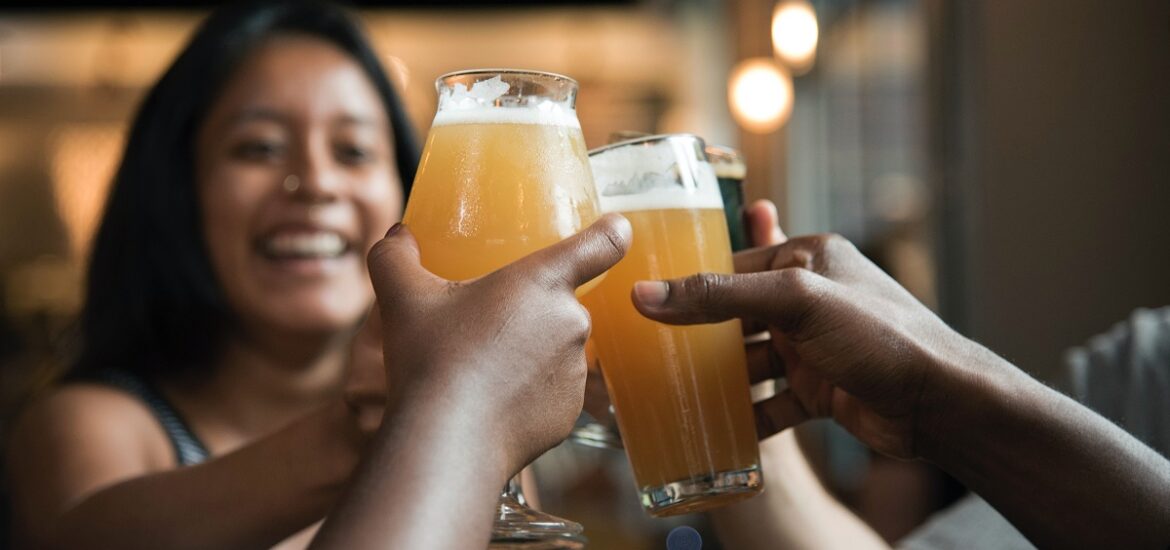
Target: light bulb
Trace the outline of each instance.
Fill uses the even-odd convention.
[[[786,0],[777,4],[773,13],[771,31],[773,48],[777,56],[795,72],[799,73],[810,68],[815,57],[819,34],[816,14],[811,4],[803,0]]]
[[[770,58],[751,58],[740,63],[733,69],[729,84],[729,101],[732,113],[739,124],[747,130],[757,133],[768,133],[776,130],[786,122],[791,113],[793,102],[793,88],[790,76]]]

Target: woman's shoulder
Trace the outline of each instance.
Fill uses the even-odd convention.
[[[19,415],[8,442],[5,467],[13,514],[13,524],[19,532],[34,538],[51,537],[57,517],[65,510],[105,487],[139,476],[168,469],[173,465],[165,435],[153,420],[149,409],[134,396],[112,387],[94,383],[69,383],[52,389],[33,399]]]
[[[10,455],[31,455],[41,463],[47,459],[53,462],[59,453],[82,453],[86,457],[94,458],[105,455],[124,457],[145,466],[165,465],[170,459],[170,452],[165,434],[154,419],[148,406],[139,398],[121,389],[95,382],[71,382],[54,388],[35,398],[24,408],[13,427],[9,448]]]

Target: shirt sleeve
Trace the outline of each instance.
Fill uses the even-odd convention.
[[[1139,309],[1106,333],[1093,337],[1083,346],[1068,350],[1065,359],[1072,397],[1115,423],[1164,456],[1170,454],[1170,386],[1170,307],[1155,310]]]

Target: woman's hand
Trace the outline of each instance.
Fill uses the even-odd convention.
[[[382,328],[379,306],[375,303],[351,345],[349,361],[343,395],[343,401],[348,410],[350,419],[360,432],[363,439],[367,438],[378,430],[382,422],[386,405],[387,385],[382,340]]]

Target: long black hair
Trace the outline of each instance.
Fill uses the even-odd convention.
[[[79,324],[79,345],[71,373],[79,377],[103,368],[118,368],[148,376],[207,367],[214,363],[233,318],[212,271],[203,237],[194,180],[194,138],[204,118],[243,59],[266,39],[284,34],[307,35],[322,39],[347,52],[361,67],[376,88],[391,122],[399,173],[407,194],[418,164],[419,146],[398,96],[357,23],[341,8],[325,4],[301,2],[264,2],[230,6],[216,11],[203,23],[184,50],[146,96],[130,129],[124,156],[115,177],[91,254],[86,285],[86,298]]]

